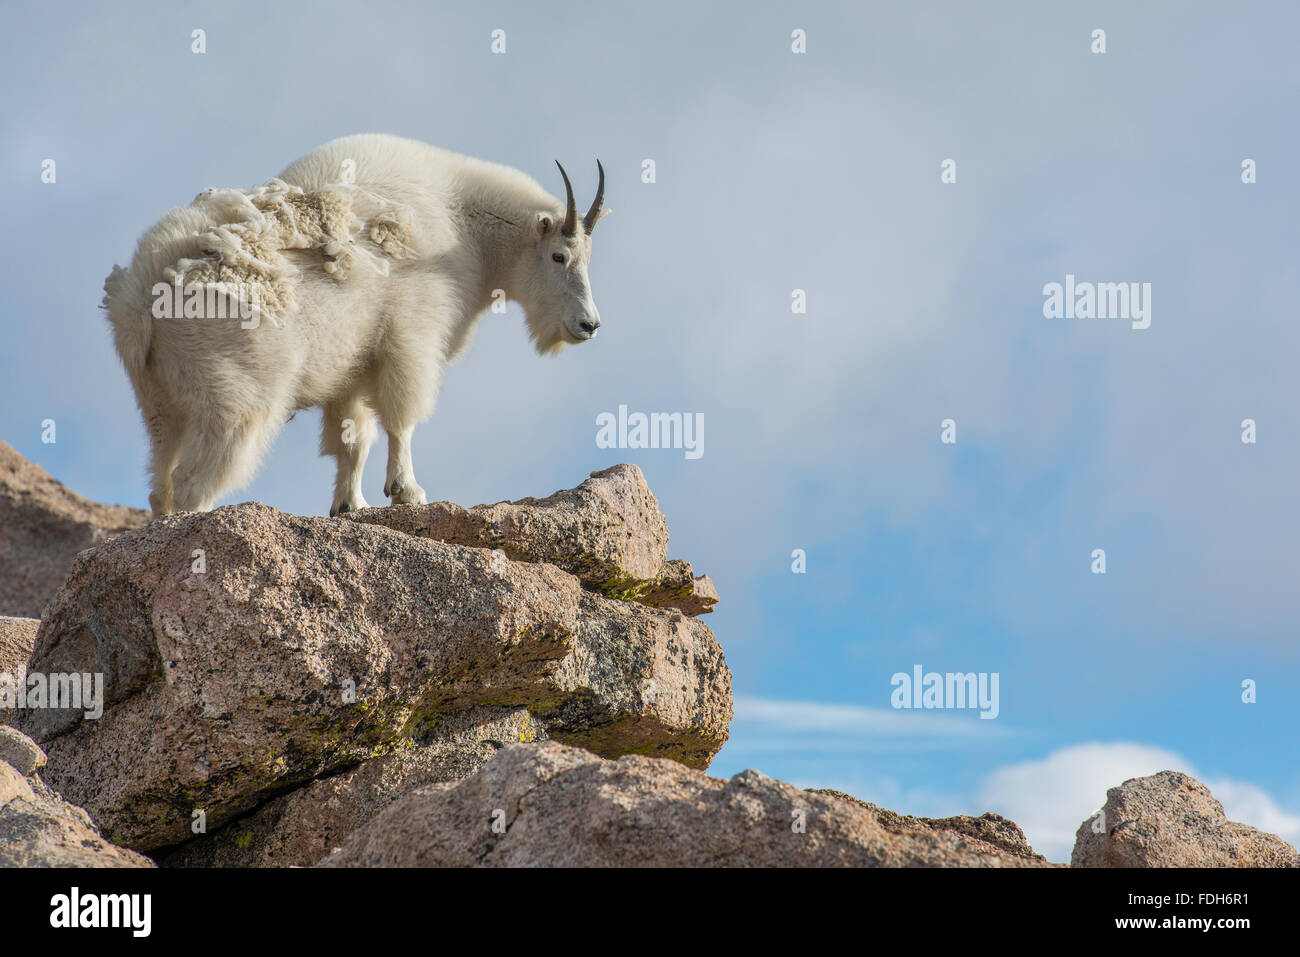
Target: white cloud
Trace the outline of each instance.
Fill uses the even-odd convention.
[[[984,737],[1007,734],[1007,729],[994,722],[932,711],[911,711],[800,701],[776,700],[737,696],[734,703],[736,725],[744,722],[768,727],[790,737],[798,737],[807,733],[853,738],[888,736],[896,738],[927,737]]]
[[[1229,820],[1242,822],[1279,836],[1293,844],[1300,843],[1300,815],[1292,814],[1281,808],[1271,796],[1255,785],[1229,779],[1207,779],[1203,782],[1210,788],[1213,794],[1223,805]]]
[[[1129,779],[1167,770],[1180,771],[1202,780],[1224,806],[1228,818],[1268,831],[1293,842],[1300,836],[1300,818],[1281,809],[1267,793],[1250,784],[1230,779],[1201,778],[1187,759],[1163,748],[1127,742],[1093,742],[1061,748],[1043,758],[1002,767],[988,775],[979,789],[976,805],[1003,815],[1018,823],[1035,849],[1053,861],[1069,861],[1078,826],[1105,803],[1107,790]]]

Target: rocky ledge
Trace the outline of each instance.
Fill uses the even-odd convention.
[[[293,516],[254,502],[144,522],[144,513],[86,502],[0,445],[0,613],[24,616],[0,619],[0,705],[20,672],[44,676],[47,701],[0,709],[0,865],[163,866],[929,866],[1050,867],[1014,823],[996,815],[927,819],[899,815],[836,792],[802,790],[750,770],[723,781],[704,773],[727,738],[732,714],[731,676],[718,641],[697,616],[712,612],[719,596],[710,579],[667,555],[668,527],[639,468],[619,464],[550,497],[466,508],[450,503],[362,510],[337,519]],[[1198,782],[1168,773],[1115,788],[1102,814],[1081,826],[1075,866],[1295,865],[1295,851],[1279,839],[1231,822]]]

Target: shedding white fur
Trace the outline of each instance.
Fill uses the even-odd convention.
[[[118,353],[135,390],[150,438],[151,506],[156,514],[211,508],[222,495],[250,481],[272,440],[295,410],[319,406],[323,412],[321,452],[336,457],[338,468],[331,514],[364,507],[360,476],[379,422],[389,437],[385,492],[395,502],[425,502],[410,463],[413,427],[432,414],[445,366],[464,351],[480,318],[499,293],[522,305],[535,348],[544,355],[593,337],[600,322],[588,281],[592,229],[603,214],[603,180],[588,214],[578,217],[566,174],[564,204],[520,171],[387,135],[360,135],[326,143],[256,189],[206,189],[188,206],[171,210],[141,238],[129,269],[115,266],[105,283],[105,301]],[[185,293],[183,314],[158,308],[163,295]]]

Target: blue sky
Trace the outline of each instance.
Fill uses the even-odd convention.
[[[1006,812],[1054,859],[1067,859],[1074,827],[1125,777],[1176,766],[1209,782],[1232,816],[1300,840],[1297,494],[1295,176],[1299,10],[1282,3],[735,4],[278,4],[197,3],[8,5],[0,44],[0,178],[11,223],[0,259],[0,437],[92,499],[146,506],[144,433],[98,306],[104,277],[156,218],[208,186],[255,186],[316,145],[349,132],[392,132],[519,167],[556,192],[555,157],[589,198],[599,156],[610,177],[590,275],[603,322],[598,340],[545,361],[531,354],[518,310],[485,319],[471,353],[448,373],[436,415],[415,433],[415,473],[431,496],[469,504],[550,493],[618,460],[642,466],[671,524],[671,552],[713,575],[724,600],[710,619],[734,672],[738,717],[713,774],[751,768],[804,785],[839,787],[907,813]],[[316,455],[319,414],[307,411],[287,426],[253,486],[235,495],[309,515],[329,509],[333,466]],[[999,672],[1000,715],[892,710],[890,677],[919,663],[934,671]],[[1152,325],[1044,318],[1042,287],[1065,278],[1153,284]],[[706,451],[597,449],[595,417],[618,409],[704,413]],[[382,503],[383,448],[371,455],[364,493]],[[1107,550],[1107,575],[1089,572],[1092,549]],[[1240,422],[1257,420],[1258,443],[1241,444]],[[944,418],[957,420],[957,444],[938,441]],[[807,291],[807,315],[790,313],[794,288]],[[1240,702],[1244,678],[1258,681],[1258,703]],[[1258,183],[1241,183],[1242,159],[1257,161]],[[790,52],[793,29],[807,30],[807,54]],[[940,183],[940,162],[957,161],[957,183]],[[506,30],[506,54],[491,54],[491,31]],[[1095,28],[1106,29],[1107,53],[1089,52]],[[791,573],[793,549],[807,551],[807,573]],[[206,30],[207,53],[190,52],[194,28]],[[45,158],[57,161],[57,183],[40,182]],[[55,445],[39,439],[46,418],[58,422]],[[657,182],[641,182],[643,160],[655,160]]]

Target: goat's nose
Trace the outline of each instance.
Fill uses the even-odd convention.
[[[580,323],[580,328],[589,335],[594,335],[600,324],[599,319],[586,319]]]

